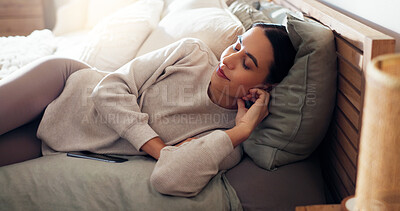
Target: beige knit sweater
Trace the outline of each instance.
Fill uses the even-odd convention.
[[[160,193],[182,196],[195,196],[219,170],[231,168],[239,162],[241,157],[241,147],[236,147],[235,151],[229,137],[223,130],[234,127],[236,110],[229,110],[218,106],[209,99],[207,92],[212,72],[216,69],[218,62],[211,50],[201,41],[194,39],[184,39],[157,51],[138,57],[111,74],[91,69],[80,70],[70,76],[61,95],[48,106],[41,122],[37,133],[38,137],[44,141],[43,154],[49,154],[55,151],[61,152],[87,150],[99,153],[134,155],[141,155],[146,153],[139,151],[140,147],[152,138],[159,136],[168,146],[162,149],[161,154],[151,177],[151,183]],[[199,137],[178,147],[170,146],[191,137]]]

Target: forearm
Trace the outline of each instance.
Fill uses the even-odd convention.
[[[141,148],[143,151],[150,155],[157,160],[159,159],[160,155],[160,150],[166,146],[164,142],[158,137],[154,137],[156,138],[153,138],[144,144]]]
[[[249,90],[249,94],[242,99],[238,99],[237,103],[238,107],[238,111],[236,117],[236,126],[229,130],[225,131],[229,136],[234,147],[235,147],[246,140],[261,121],[269,114],[268,107],[270,97],[269,93],[257,88],[253,88]],[[245,106],[244,100],[251,100],[251,98],[254,103],[248,110]],[[254,98],[256,99],[254,102]]]
[[[235,147],[237,146],[246,140],[250,135],[252,131],[251,129],[242,125],[239,125],[225,131],[229,137],[232,143],[233,147]]]

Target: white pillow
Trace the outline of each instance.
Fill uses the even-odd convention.
[[[87,29],[91,29],[103,19],[104,19],[104,17],[108,16],[122,8],[127,6],[137,1],[138,0],[88,0],[87,18],[86,27]]]
[[[193,8],[193,5],[200,5],[204,6],[204,4],[195,4],[195,0],[190,0],[193,4],[187,9],[169,12],[160,22],[157,27],[144,42],[137,55],[139,56],[172,43],[180,39],[188,37],[197,38],[206,43],[211,49],[218,59],[226,47],[232,44],[236,40],[238,35],[244,33],[244,28],[240,21],[232,14],[227,9],[226,3],[222,0],[220,2],[221,7],[211,7]],[[181,0],[175,0],[172,4],[176,1],[183,1]],[[196,1],[201,2],[201,0]]]
[[[54,27],[52,31],[57,36],[66,34],[72,32],[82,30],[86,24],[88,0],[68,0],[63,2],[64,4],[59,7],[56,12],[56,22]]]
[[[224,4],[223,0],[164,0],[164,9],[162,14],[162,18],[166,16],[168,14],[172,12],[174,12],[192,9],[203,8],[211,7],[224,8]]]
[[[118,11],[105,19],[98,24],[91,31],[85,44],[83,52],[80,59],[86,62],[90,65],[104,71],[113,71],[117,69],[134,58],[139,48],[143,42],[157,25],[159,21],[160,16],[163,6],[163,0],[140,0]]]

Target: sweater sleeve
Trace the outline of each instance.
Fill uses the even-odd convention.
[[[176,64],[190,56],[191,53],[196,52],[195,46],[196,40],[190,39],[185,39],[172,44],[159,50],[152,52],[136,58],[119,69],[103,78],[95,88],[91,96],[93,100],[95,109],[109,127],[116,131],[120,137],[124,138],[130,142],[138,150],[150,139],[159,135],[152,129],[148,123],[149,115],[142,112],[138,103],[138,99],[145,89],[162,79],[162,75],[167,74],[168,68],[166,67]]]
[[[156,164],[150,179],[151,183],[156,190],[161,193],[171,195],[189,197],[197,195],[207,184],[212,177],[216,175],[221,168],[227,169],[232,167],[240,161],[242,155],[240,146],[234,148],[228,135],[224,132],[220,130],[216,130],[210,134],[183,144],[180,146],[170,146],[164,147],[161,151],[160,157]]]

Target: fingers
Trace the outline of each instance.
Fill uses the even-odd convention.
[[[256,102],[258,99],[259,103],[264,103],[268,104],[269,100],[270,94],[264,90],[257,88],[254,88],[250,89],[248,94],[242,97],[243,101],[244,100],[255,102]]]
[[[253,88],[249,90],[250,94],[254,95],[253,96],[257,95],[258,96],[266,96],[270,94],[264,90],[257,88]]]
[[[257,100],[258,96],[255,94],[249,92],[246,96],[242,97],[242,99],[246,101],[250,101],[254,102]]]
[[[238,109],[242,109],[245,108],[245,103],[242,99],[238,99],[237,102]]]

